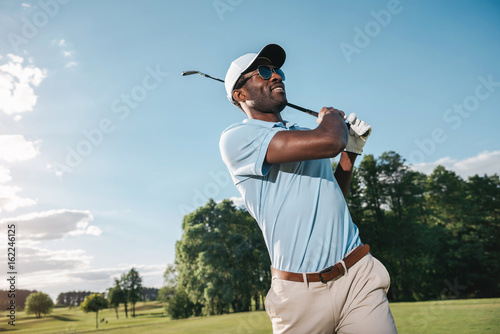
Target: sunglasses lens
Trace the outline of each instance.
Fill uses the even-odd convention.
[[[285,80],[285,76],[283,71],[280,69],[271,68],[266,66],[259,66],[258,69],[259,74],[263,79],[268,80],[270,77],[271,79],[272,73],[273,71],[279,75],[282,79],[283,81]]]
[[[285,81],[285,77],[284,72],[280,69],[276,69],[275,71],[282,79],[282,81]]]
[[[259,74],[262,78],[266,80],[270,78],[272,74],[272,70],[268,67],[263,66],[259,66],[258,69]]]

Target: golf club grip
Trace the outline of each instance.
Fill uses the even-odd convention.
[[[304,108],[293,104],[291,103],[287,103],[287,106],[298,110],[306,113],[315,117],[318,117],[319,113],[316,112],[309,109]],[[368,135],[369,133],[369,131],[366,132],[366,133],[362,135],[364,137]],[[347,121],[346,123],[349,128],[350,126],[350,125]]]
[[[287,103],[287,107],[288,106],[290,107],[306,113],[315,117],[318,117],[319,114],[316,112],[309,109],[304,108],[293,104],[291,103]]]

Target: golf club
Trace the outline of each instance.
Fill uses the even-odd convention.
[[[198,74],[207,78],[209,78],[220,82],[224,82],[224,80],[217,78],[211,76],[204,73],[197,71],[194,70],[190,71],[186,71],[182,72],[182,76],[187,76],[189,75]],[[301,107],[291,103],[287,103],[287,106],[303,112],[318,118],[318,113],[309,109]]]
[[[224,83],[224,80],[217,78],[211,76],[201,72],[193,70],[189,71],[186,71],[182,72],[181,76],[186,76],[196,74]],[[303,112],[318,118],[318,112],[313,111],[309,109],[301,107],[297,105],[290,103],[287,102],[287,106]],[[365,136],[370,133],[368,131],[362,136]],[[351,125],[347,122],[346,122],[348,127]]]

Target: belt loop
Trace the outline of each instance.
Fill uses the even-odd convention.
[[[344,269],[344,275],[342,276],[348,276],[348,270],[345,263],[343,259],[339,261]]]
[[[304,272],[302,273],[303,277],[303,280],[306,286],[306,288],[309,288],[309,282],[307,276],[308,275]]]

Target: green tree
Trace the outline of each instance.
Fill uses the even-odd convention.
[[[429,177],[428,186],[428,200],[432,207],[434,224],[442,227],[446,232],[446,236],[441,243],[439,251],[442,264],[442,280],[455,281],[464,289],[445,289],[447,299],[467,296],[484,297],[492,297],[500,295],[500,284],[498,280],[500,273],[500,251],[498,243],[500,225],[498,219],[500,191],[500,183],[497,175],[480,177],[476,175],[465,181],[455,173],[447,170],[443,166],[438,166]]]
[[[124,305],[124,310],[126,318],[128,318],[128,301],[129,303],[128,295],[129,293],[127,285],[127,273],[123,273],[118,281],[118,285],[119,285],[123,294],[123,297],[122,302]]]
[[[500,180],[497,174],[490,176],[485,175],[481,176],[477,175],[469,177],[466,188],[467,200],[470,204],[470,209],[468,217],[468,231],[464,237],[466,236],[466,240],[474,244],[475,251],[468,260],[469,264],[469,268],[474,268],[474,273],[471,273],[470,278],[474,288],[470,292],[479,297],[495,297],[500,295],[500,282],[497,277],[500,277],[500,245],[498,241],[500,237]]]
[[[169,264],[164,273],[164,284],[159,293],[159,300],[165,302],[165,310],[169,316],[173,319],[188,318],[194,313],[194,304],[190,301],[185,289],[178,284],[178,273],[175,264]]]
[[[26,304],[25,308],[26,314],[35,314],[36,318],[40,318],[42,314],[50,314],[53,308],[54,304],[51,298],[46,294],[41,292],[37,292],[29,295],[26,300]]]
[[[424,286],[433,280],[432,270],[433,264],[432,246],[435,245],[429,232],[429,228],[426,224],[426,211],[424,198],[426,175],[412,170],[405,164],[405,160],[397,153],[391,151],[383,153],[377,160],[377,164],[380,175],[382,193],[385,200],[384,206],[386,234],[385,243],[387,247],[381,256],[392,275],[392,288],[391,293],[393,299],[404,300],[424,299],[432,297],[426,294]]]
[[[188,294],[187,294],[185,289],[176,288],[175,293],[170,297],[165,305],[165,309],[166,311],[172,319],[176,319],[187,318],[193,315],[194,309],[194,305],[189,298]]]
[[[105,297],[101,294],[93,294],[89,296],[86,296],[83,302],[82,304],[81,302],[80,308],[86,313],[91,312],[95,312],[96,314],[96,330],[98,327],[98,314],[99,310],[104,309],[108,307],[108,302]]]
[[[363,194],[363,186],[362,181],[359,174],[358,168],[354,167],[353,170],[351,182],[347,198],[346,199],[352,219],[357,225],[363,222],[364,216],[365,204]],[[336,168],[336,164],[332,165],[333,170],[337,169]]]
[[[354,197],[351,201],[348,196],[348,203],[354,205],[350,207],[354,221],[360,229],[360,236],[364,242],[370,244],[373,254],[384,263],[391,275],[391,288],[389,292],[389,298],[395,300],[409,300],[430,298],[429,288],[436,283],[433,266],[435,262],[432,247],[436,247],[437,240],[427,222],[428,209],[425,204],[426,178],[424,174],[413,171],[405,164],[405,160],[397,153],[391,151],[383,153],[378,159],[370,155],[364,157],[359,166],[355,171],[351,187]],[[434,291],[434,297],[438,294]]]
[[[127,296],[127,300],[132,304],[132,316],[135,317],[135,304],[141,299],[142,293],[142,278],[136,269],[132,268],[126,275],[122,277],[123,288],[126,292]]]
[[[500,296],[500,245],[498,241],[500,237],[500,183],[498,175],[488,176],[472,176],[467,181],[440,165],[428,176],[411,169],[400,155],[394,152],[385,152],[377,158],[367,154],[354,171],[349,194],[347,200],[353,221],[359,227],[362,240],[372,246],[372,253],[385,264],[391,275],[391,287],[388,297],[394,300],[422,300],[442,297],[453,298],[469,296],[486,297]]]
[[[182,239],[176,243],[176,266],[179,273],[177,290],[182,289],[191,302],[193,314],[198,315],[202,313],[206,315],[228,313],[231,308],[234,312],[249,311],[252,298],[260,302],[265,285],[269,288],[270,276],[270,263],[260,230],[255,222],[247,212],[236,208],[231,201],[225,200],[218,204],[210,199],[207,204],[184,217]]]
[[[108,294],[107,296],[109,304],[111,307],[115,308],[116,316],[117,320],[119,318],[118,313],[118,309],[120,304],[122,303],[126,304],[127,302],[127,297],[125,292],[122,288],[119,280],[115,278],[115,285],[111,288],[108,290]]]
[[[158,296],[158,301],[164,302],[168,302],[168,300],[174,296],[177,285],[177,277],[178,273],[174,264],[169,264],[166,269],[164,273],[164,282],[163,286],[160,290]]]
[[[468,265],[464,260],[463,255],[471,251],[468,246],[463,244],[462,239],[469,204],[466,198],[466,184],[464,180],[458,176],[455,172],[446,170],[443,166],[437,166],[427,179],[426,201],[430,211],[429,222],[435,229],[441,231],[439,243],[435,251],[436,262],[440,264],[436,269],[441,281],[457,279],[460,284],[465,284],[468,269]]]

